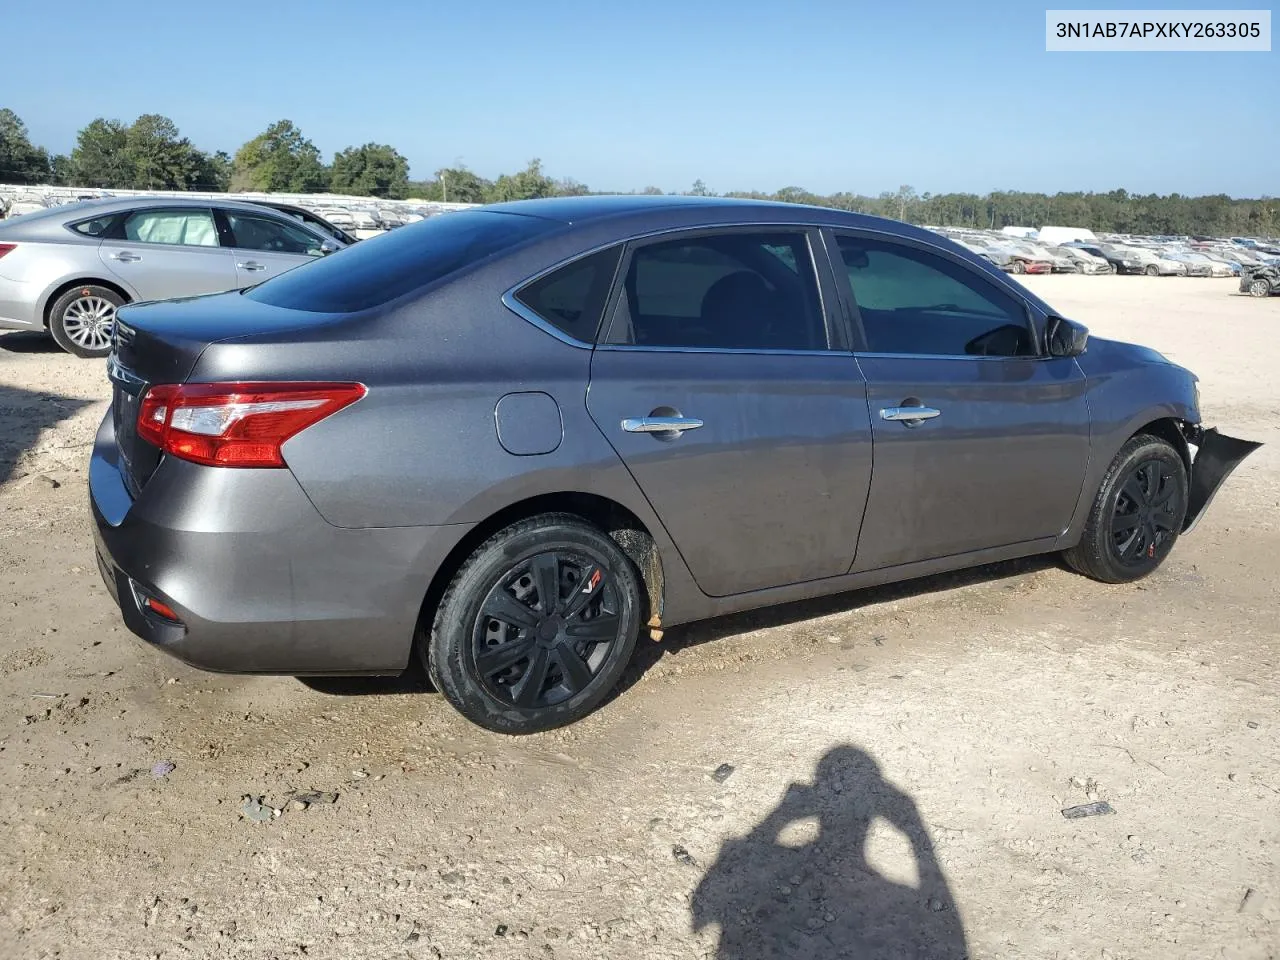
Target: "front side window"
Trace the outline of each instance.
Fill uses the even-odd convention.
[[[843,236],[837,241],[865,334],[867,352],[878,353],[951,356],[1028,356],[1037,354],[1022,304],[964,265],[913,247],[882,241]]]
[[[799,232],[740,233],[736,232],[660,242],[639,247],[633,253],[609,330],[609,343],[638,346],[762,350],[826,350],[827,340],[813,264],[806,236]]]
[[[148,210],[133,212],[124,222],[124,232],[126,240],[143,243],[197,246],[218,246],[217,232],[211,211],[202,209],[182,209],[178,210]]]
[[[304,229],[274,219],[227,211],[226,216],[237,248],[268,252],[317,256],[321,255],[321,239]]]

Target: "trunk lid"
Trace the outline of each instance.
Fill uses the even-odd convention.
[[[160,462],[160,451],[138,436],[136,426],[141,399],[152,385],[182,383],[188,379],[205,350],[212,344],[225,340],[276,334],[297,327],[315,325],[319,316],[265,304],[232,292],[166,301],[133,303],[119,309],[116,319],[113,350],[108,360],[108,374],[113,386],[112,413],[121,469],[127,489],[136,498]]]

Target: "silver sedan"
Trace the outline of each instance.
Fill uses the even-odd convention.
[[[68,204],[0,222],[0,330],[47,330],[62,348],[80,357],[105,356],[109,351],[115,311],[121,304],[213,293],[250,286],[342,247],[341,243],[294,219],[251,203],[174,198],[130,198]]]

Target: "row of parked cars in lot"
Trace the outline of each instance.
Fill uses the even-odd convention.
[[[1001,232],[935,227],[936,231],[1011,274],[1079,273],[1088,274],[1139,274],[1149,276],[1242,277],[1241,290],[1261,297],[1273,292],[1267,271],[1280,265],[1280,242],[1270,243],[1251,238],[1166,237],[1109,236],[1102,238],[1068,240],[1060,243],[1042,242],[1032,237],[1015,237]],[[1261,282],[1253,280],[1256,273],[1262,273]]]
[[[237,199],[226,196],[136,196],[88,198],[37,208],[0,221],[0,329],[46,330],[62,348],[83,358],[108,355],[117,308],[129,302],[161,300],[249,288],[295,267],[390,231],[386,221],[360,220],[351,209],[322,209],[280,199]],[[1243,239],[1105,237],[1052,243],[1035,238],[952,228],[930,228],[1007,273],[1135,273],[1153,276],[1241,276],[1241,289],[1259,297],[1280,290],[1280,247]],[[401,211],[395,227],[423,214]]]

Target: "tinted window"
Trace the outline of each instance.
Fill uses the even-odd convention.
[[[237,248],[270,252],[320,256],[322,240],[304,229],[273,219],[226,211],[226,216]]]
[[[124,222],[124,233],[127,240],[144,243],[201,246],[218,246],[218,238],[211,211],[199,209],[182,209],[178,210],[145,210],[130,214]]]
[[[862,322],[869,352],[880,353],[974,356],[988,355],[1015,356],[1035,354],[1024,309],[1012,296],[1004,293],[973,270],[948,259],[907,246],[841,236],[839,246]]]
[[[515,298],[544,320],[575,340],[591,343],[595,340],[602,310],[612,282],[619,250],[615,248],[596,253],[567,265],[520,290]]]
[[[275,277],[247,291],[244,295],[265,303],[293,309],[321,312],[350,312],[380,305],[535,237],[563,227],[562,223],[531,217],[483,211],[462,211],[443,214],[369,241],[364,241]]]
[[[646,245],[635,249],[610,327],[608,341],[619,344],[730,349],[826,349],[827,343],[812,261],[805,236],[800,233],[729,233]]]

